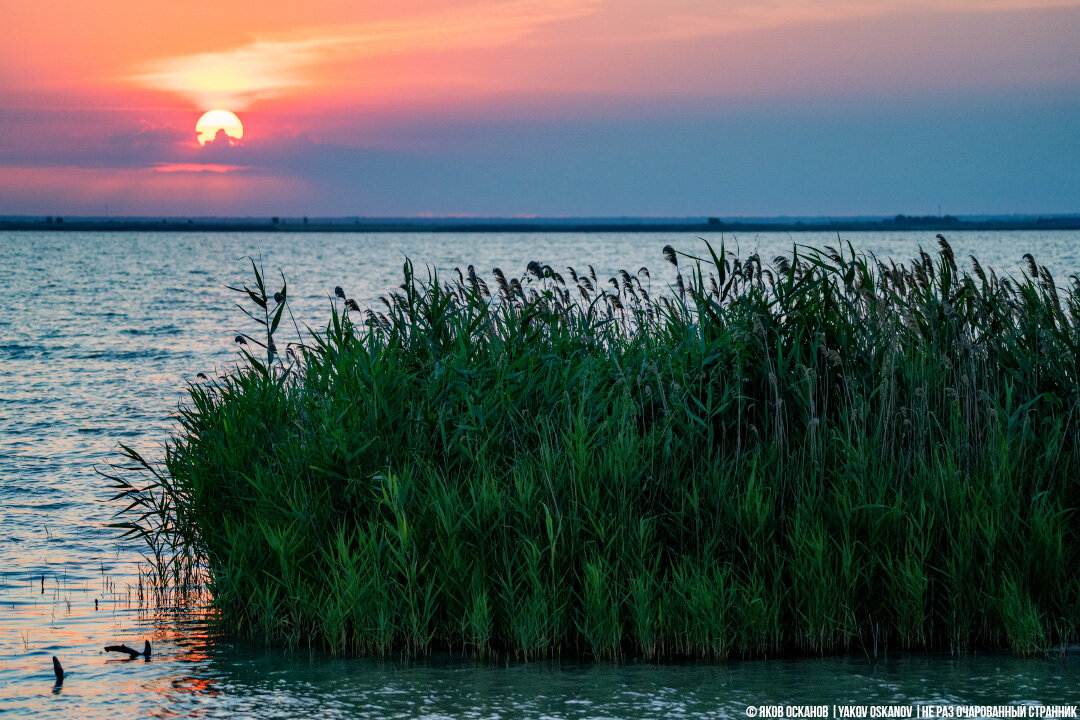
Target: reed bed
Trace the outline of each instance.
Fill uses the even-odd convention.
[[[121,527],[148,540],[158,556],[198,564],[224,630],[273,642],[321,646],[340,653],[425,653],[435,649],[536,658],[575,653],[603,659],[673,659],[916,648],[965,649],[1001,646],[1026,654],[1076,639],[1080,628],[1080,466],[1080,278],[1062,287],[1029,256],[1015,278],[958,261],[941,235],[938,249],[900,265],[846,248],[818,251],[801,247],[769,263],[706,246],[700,257],[663,248],[678,280],[654,293],[647,269],[602,279],[590,268],[560,270],[534,261],[521,276],[418,273],[406,261],[401,286],[368,310],[337,289],[327,326],[280,349],[287,286],[272,295],[257,268],[255,286],[240,289],[261,334],[241,337],[243,362],[225,377],[193,384],[161,463],[147,462],[132,448],[111,476],[128,506]]]

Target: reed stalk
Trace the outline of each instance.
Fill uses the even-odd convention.
[[[287,293],[268,296],[262,273],[244,294],[261,329],[236,372],[193,385],[159,465],[127,448],[127,462],[109,474],[128,507],[120,525],[166,555],[200,566],[224,630],[275,642],[316,644],[340,653],[424,653],[441,648],[533,658],[582,653],[599,658],[700,658],[852,650],[1007,647],[1028,654],[1077,637],[1080,626],[1080,466],[1080,278],[1061,285],[1029,256],[1016,277],[958,262],[944,237],[936,250],[901,265],[847,248],[819,250],[800,247],[770,263],[706,246],[700,257],[664,248],[679,275],[669,292],[653,292],[646,269],[612,278],[533,262],[516,278],[496,269],[490,284],[472,268],[448,279],[431,272],[421,279],[406,261],[402,285],[371,310],[336,292],[327,326],[278,353],[275,341]]]

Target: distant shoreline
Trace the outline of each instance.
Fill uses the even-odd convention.
[[[58,232],[81,231],[130,232],[310,232],[361,233],[540,233],[620,232],[629,233],[654,232],[841,232],[982,230],[989,231],[1024,230],[1080,230],[1080,215],[1012,218],[1008,217],[968,220],[951,217],[918,217],[900,216],[882,219],[847,219],[794,221],[724,221],[715,218],[702,223],[691,220],[569,221],[484,219],[475,221],[452,218],[385,220],[370,219],[306,221],[298,218],[270,219],[107,219],[77,218],[66,220],[49,218],[0,220],[0,231],[41,231]]]

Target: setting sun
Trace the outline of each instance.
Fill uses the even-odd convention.
[[[226,110],[216,109],[204,113],[197,122],[196,129],[198,142],[202,145],[213,141],[219,131],[224,131],[225,135],[230,138],[230,142],[240,140],[243,136],[243,125],[235,114]]]

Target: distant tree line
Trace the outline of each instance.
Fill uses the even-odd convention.
[[[920,226],[929,224],[938,225],[948,225],[959,224],[962,222],[956,217],[951,215],[939,216],[910,216],[899,214],[890,220],[883,221],[884,223],[896,225],[915,225]]]

